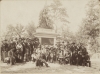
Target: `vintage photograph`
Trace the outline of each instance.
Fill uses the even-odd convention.
[[[100,0],[0,0],[0,72],[3,73],[55,73],[78,74],[100,74]]]

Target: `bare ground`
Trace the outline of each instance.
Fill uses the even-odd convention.
[[[65,65],[60,65],[56,63],[55,64],[53,63],[48,63],[50,67],[44,67],[46,66],[42,67],[37,67],[36,68],[35,63],[29,62],[25,64],[20,63],[22,64],[17,64],[12,66],[5,64],[7,63],[2,63],[1,61],[1,73],[67,73],[71,74],[76,73],[83,73],[94,74],[94,73],[98,74],[96,73],[100,74],[100,60],[92,60],[92,67],[88,67],[76,66],[72,66],[67,64]]]
[[[100,74],[100,55],[99,58],[97,54],[94,55],[94,57],[93,55],[91,59],[92,67],[86,67],[78,66],[74,66],[66,64],[67,65],[61,65],[57,63],[53,64],[55,63],[48,63],[50,67],[44,67],[46,66],[42,67],[37,67],[36,68],[35,63],[31,62],[28,62],[24,64],[22,63],[17,63],[16,65],[12,65],[12,66],[5,64],[7,63],[3,63],[0,61],[1,74],[2,73],[61,73],[76,74],[78,73],[81,74],[79,73],[84,74],[96,74],[94,73],[99,74]]]

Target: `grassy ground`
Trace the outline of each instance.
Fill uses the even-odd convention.
[[[96,73],[100,74],[100,61],[98,60],[92,60],[92,67],[84,67],[80,66],[76,67],[78,66],[64,65],[60,65],[56,63],[55,64],[53,63],[48,63],[50,67],[48,67],[48,68],[44,66],[45,67],[37,67],[36,68],[35,63],[29,62],[25,64],[20,63],[22,64],[18,64],[11,66],[1,62],[1,73],[67,73],[71,74],[76,73],[89,73],[93,74]]]
[[[98,58],[97,54],[91,57],[91,59],[92,67],[88,67],[76,66],[72,66],[67,64],[65,65],[61,65],[57,63],[53,64],[55,63],[48,63],[50,67],[44,67],[46,66],[42,67],[36,67],[35,64],[36,63],[30,62],[24,64],[22,63],[18,63],[15,65],[11,65],[13,66],[8,65],[5,63],[0,62],[1,72],[2,73],[61,73],[76,74],[78,73],[81,74],[79,73],[83,74],[81,73],[88,74],[96,74],[94,73],[99,74],[100,74],[100,58]]]

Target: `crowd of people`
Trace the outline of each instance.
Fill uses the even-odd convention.
[[[64,44],[64,42],[59,43],[61,44],[56,44],[55,46],[51,45],[42,45],[39,43],[39,39],[37,38],[32,39],[26,38],[21,38],[17,39],[17,38],[15,39],[8,40],[4,40],[2,41],[1,52],[1,60],[5,63],[13,65],[17,63],[21,63],[30,62],[28,61],[36,62],[36,66],[43,66],[45,63],[45,66],[49,67],[48,63],[47,62],[53,63],[66,64],[81,66],[87,66],[91,67],[90,55],[89,57],[86,47],[81,43],[77,44],[73,42],[71,43],[67,42],[67,44]]]

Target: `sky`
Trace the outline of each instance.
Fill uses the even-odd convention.
[[[1,34],[5,32],[6,30],[7,25],[12,24],[12,25],[21,24],[26,26],[27,25],[30,23],[34,22],[36,26],[37,24],[38,26],[39,21],[38,23],[39,19],[39,14],[40,12],[43,8],[45,6],[46,0],[2,0],[0,4],[0,20]],[[69,30],[73,32],[74,33],[76,33],[78,31],[79,27],[81,24],[83,18],[85,18],[86,8],[86,4],[90,1],[88,0],[61,0],[63,7],[65,7],[67,9],[68,19],[70,23],[68,24],[69,28]],[[51,4],[52,2],[52,0],[47,0],[47,5]],[[59,23],[58,24],[59,26]]]

